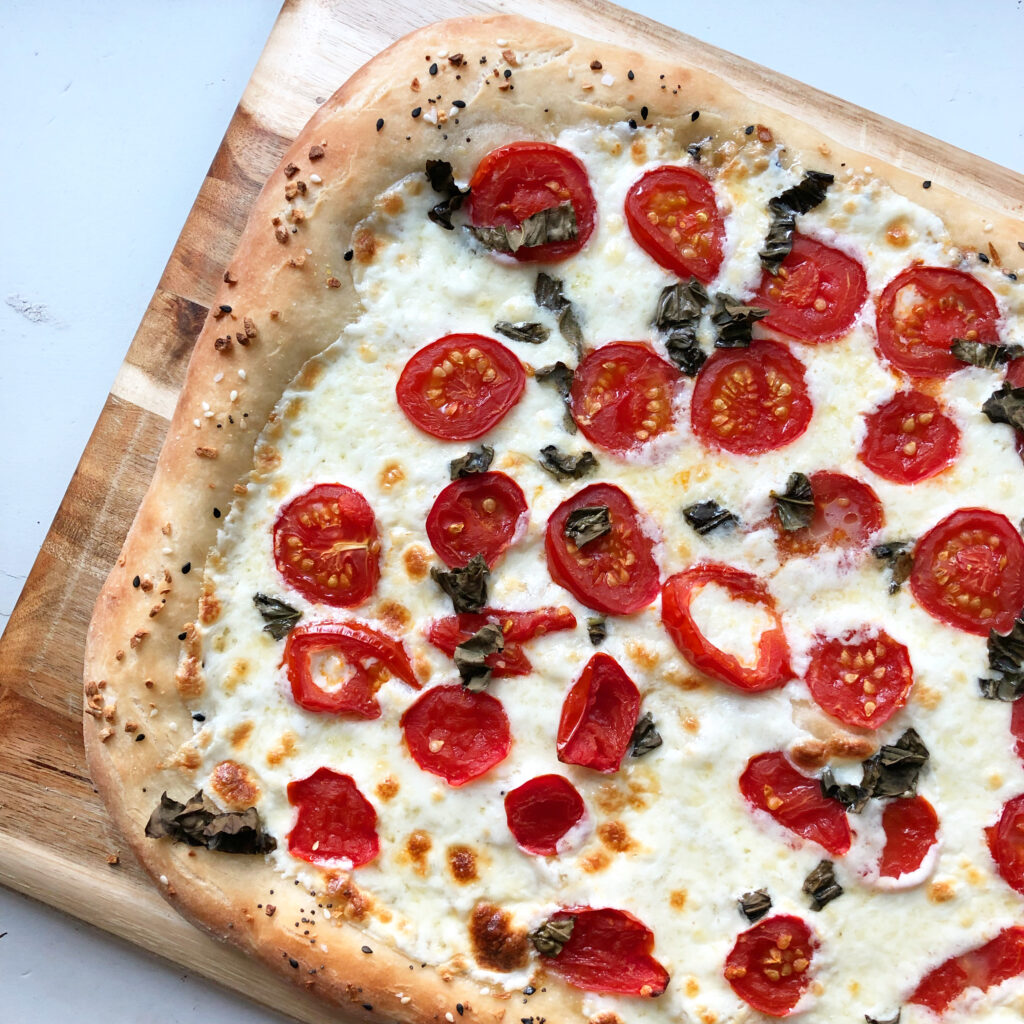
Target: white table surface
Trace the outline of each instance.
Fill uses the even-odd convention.
[[[115,5],[106,0],[0,0],[0,190],[7,207],[0,250],[0,627],[5,625],[174,243],[277,14],[278,0],[155,0]],[[758,0],[627,0],[624,6],[1011,168],[1024,171],[1024,120],[1019,55],[1024,44],[1024,8],[1019,0],[986,0],[966,6],[961,0],[789,1],[784,8]],[[163,1024],[273,1024],[285,1019],[61,914],[0,887],[0,1021],[159,1022]]]

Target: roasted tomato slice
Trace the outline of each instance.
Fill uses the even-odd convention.
[[[1019,699],[1013,703],[1011,714],[1011,734],[1015,741],[1014,748],[1017,755],[1020,760],[1024,761],[1024,699]]]
[[[641,696],[634,682],[611,656],[598,652],[588,662],[579,678],[573,685],[564,701],[557,733],[557,755],[560,762],[580,765],[604,773],[613,773],[618,770],[625,755],[639,715]]]
[[[573,922],[571,935],[558,954],[544,959],[545,965],[560,975],[568,984],[589,992],[654,997],[660,995],[668,985],[669,975],[662,965],[653,957],[654,935],[643,923],[626,911],[610,908],[573,907],[557,913],[550,919],[555,922],[572,918]]]
[[[548,567],[552,579],[588,607],[611,614],[626,614],[638,611],[652,602],[658,593],[659,571],[652,554],[653,541],[641,525],[640,516],[629,497],[618,487],[604,482],[585,487],[557,507],[548,520],[545,545]],[[571,513],[580,509],[607,506],[612,530],[578,547],[571,537],[566,536],[565,527]]]
[[[1012,387],[1017,388],[1024,387],[1024,358],[1017,358],[1008,365],[1006,375],[1006,382]],[[1015,445],[1019,456],[1024,460],[1024,432],[1017,430],[1015,432]]]
[[[533,215],[566,202],[572,203],[577,223],[577,238],[518,249],[514,258],[528,262],[556,262],[575,254],[587,243],[595,227],[597,208],[586,170],[580,160],[566,150],[546,142],[517,142],[499,148],[486,155],[478,166],[470,182],[470,214],[473,225],[514,228]]]
[[[930,615],[966,632],[987,636],[990,630],[1008,634],[1024,602],[1024,542],[1015,527],[1005,516],[985,509],[969,508],[956,511],[941,521],[920,539],[915,548],[910,584],[914,597]]]
[[[782,752],[768,752],[751,758],[739,780],[741,793],[752,806],[767,813],[778,823],[798,836],[816,843],[835,856],[843,856],[851,846],[851,833],[845,809],[840,803],[823,795],[819,781],[804,775],[796,769]]]
[[[427,536],[436,553],[450,567],[464,567],[477,553],[481,554],[491,569],[507,548],[521,536],[529,517],[527,502],[519,484],[499,471],[471,475],[454,481],[440,492],[426,519]]]
[[[697,376],[692,397],[691,418],[692,429],[702,444],[738,455],[757,455],[783,447],[802,435],[810,423],[812,407],[805,380],[803,364],[780,343],[756,340],[750,347],[743,349],[718,349],[704,364]]]
[[[558,852],[558,844],[564,837],[582,818],[585,812],[584,801],[573,785],[563,777],[552,773],[534,778],[506,794],[504,804],[508,826],[519,847],[527,853],[543,856],[555,856]]]
[[[883,478],[899,484],[912,484],[936,475],[954,463],[959,455],[960,432],[957,426],[942,410],[942,406],[932,397],[916,391],[905,391],[897,394],[865,417],[866,433],[859,455],[860,460],[869,468]]]
[[[355,868],[374,860],[379,851],[379,840],[376,830],[377,815],[373,807],[360,792],[352,778],[322,766],[305,779],[290,782],[287,786],[288,801],[297,811],[296,823],[287,837],[289,852],[294,856],[312,863],[323,863],[348,859]]]
[[[808,476],[814,497],[815,512],[809,525],[793,531],[782,530],[774,516],[779,550],[792,555],[810,555],[824,548],[854,549],[865,545],[884,523],[883,506],[873,489],[853,477],[828,471],[819,471]]]
[[[878,344],[882,355],[897,368],[914,377],[945,377],[965,366],[949,352],[955,338],[994,343],[998,341],[996,326],[999,314],[993,295],[983,284],[965,272],[949,268],[915,266],[903,271],[886,286],[878,301],[876,316]]]
[[[321,482],[289,502],[279,513],[273,529],[273,545],[276,566],[286,582],[310,601],[341,607],[353,607],[365,601],[373,592],[379,579],[379,561],[380,545],[373,511],[361,493],[341,484]]]
[[[789,1016],[811,981],[809,970],[817,943],[808,925],[800,918],[790,915],[776,915],[763,920],[739,935],[726,960],[724,976],[738,996],[756,1010],[774,1017]]]
[[[457,646],[469,639],[487,624],[499,625],[503,631],[504,647],[502,651],[488,656],[485,660],[494,677],[528,675],[533,667],[521,645],[546,633],[576,628],[577,620],[568,608],[561,606],[538,609],[534,611],[506,611],[486,608],[475,614],[465,613],[433,621],[428,627],[426,635],[430,643],[452,658]]]
[[[908,649],[881,630],[874,627],[836,637],[819,637],[811,650],[806,682],[814,699],[823,710],[845,724],[858,728],[877,729],[905,704],[913,682],[913,674]]]
[[[401,720],[405,741],[413,758],[422,769],[445,779],[451,786],[459,787],[484,774],[506,757],[511,746],[511,735],[508,719],[500,701],[486,693],[469,691],[459,684],[436,686],[423,693],[404,713]]]
[[[414,354],[401,373],[396,391],[399,406],[414,425],[431,435],[446,440],[465,440],[479,437],[499,423],[520,398],[525,385],[525,373],[517,357],[501,343],[479,334],[452,334],[426,345]]]
[[[670,578],[665,584],[662,593],[662,620],[673,642],[688,661],[711,677],[746,691],[757,692],[784,685],[791,676],[789,649],[774,600],[763,582],[749,572],[721,564],[709,563],[695,566]],[[693,616],[692,605],[700,591],[708,585],[714,585],[728,592],[729,599],[756,606],[774,624],[761,632],[756,644],[756,659],[752,665],[712,644],[702,632]]]
[[[952,957],[925,975],[909,998],[908,1002],[927,1007],[936,1014],[941,1014],[962,994],[972,987],[983,991],[1024,973],[1024,926],[1014,926],[1005,929],[988,942],[972,950]]]
[[[832,340],[846,333],[853,325],[867,297],[866,275],[860,263],[845,253],[806,236],[795,234],[791,253],[783,260],[775,277],[765,272],[750,305],[769,309],[769,315],[763,323],[773,330],[803,342],[814,343]]]
[[[375,719],[382,714],[374,693],[393,674],[415,688],[420,688],[407,653],[400,642],[359,622],[320,622],[307,626],[296,627],[288,634],[283,657],[293,698],[298,705],[310,711]]]
[[[655,354],[646,344],[635,342],[613,342],[591,352],[581,362],[574,375],[570,398],[573,418],[588,439],[606,449],[620,454],[639,448],[651,440],[673,429],[673,403],[682,385],[682,378],[678,370]]]
[[[1007,801],[1002,810],[999,820],[993,825],[985,829],[990,852],[997,865],[1000,876],[1015,890],[1024,894],[1024,793]]]
[[[637,244],[661,266],[682,278],[695,277],[707,284],[716,277],[723,259],[724,221],[718,208],[713,187],[698,171],[685,167],[666,165],[648,171],[630,187],[625,200],[625,215],[631,233]]]
[[[895,878],[918,871],[937,840],[939,821],[934,808],[924,797],[917,795],[912,797],[896,799],[887,803],[883,812],[882,823],[885,840],[879,863],[880,876]]]

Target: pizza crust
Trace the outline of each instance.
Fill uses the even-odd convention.
[[[562,1020],[581,997],[553,978],[524,1005],[481,992],[478,984],[459,974],[421,966],[371,940],[357,927],[338,926],[340,920],[358,920],[360,899],[351,891],[309,893],[276,873],[260,858],[219,854],[143,837],[143,827],[163,790],[182,800],[193,791],[187,745],[193,727],[182,697],[203,684],[189,637],[202,597],[202,565],[253,458],[253,444],[286,386],[360,311],[345,255],[357,224],[393,182],[423,169],[426,158],[448,159],[461,179],[495,146],[523,137],[552,138],[564,125],[641,120],[673,129],[684,146],[711,133],[724,139],[744,124],[765,124],[817,170],[868,169],[940,216],[964,248],[1016,254],[1021,223],[935,187],[925,191],[916,175],[841,147],[792,117],[750,102],[726,83],[695,68],[680,67],[515,17],[499,16],[444,22],[407,36],[369,63],[324,104],[296,140],[258,198],[197,344],[153,479],[115,567],[101,592],[89,632],[85,668],[85,744],[91,771],[113,817],[167,900],[216,937],[228,939],[291,979],[361,1016],[369,1012],[404,1021],[498,1020],[532,1014]],[[462,52],[465,64],[437,57],[438,74],[431,77],[424,56]],[[410,115],[414,106],[448,118],[442,126]],[[354,260],[371,258],[372,239],[356,239]],[[301,921],[317,916],[315,929]]]

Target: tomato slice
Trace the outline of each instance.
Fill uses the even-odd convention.
[[[1024,602],[1024,542],[1017,530],[1005,516],[985,509],[969,508],[956,511],[941,521],[920,539],[915,548],[910,584],[914,597],[930,615],[961,630],[984,637],[993,629],[1008,634]]]
[[[566,150],[547,142],[515,142],[492,151],[482,159],[470,181],[470,214],[473,225],[513,228],[535,214],[566,202],[572,202],[577,222],[577,235],[575,239],[518,249],[514,257],[523,262],[555,262],[563,260],[579,251],[588,242],[596,223],[597,207],[585,168],[579,159]]]
[[[866,274],[861,264],[847,254],[804,235],[794,234],[791,252],[782,262],[776,277],[765,272],[750,305],[769,309],[769,316],[763,321],[766,327],[800,341],[812,344],[832,340],[844,334],[852,327],[867,297]]]
[[[693,432],[704,445],[739,455],[757,455],[783,447],[802,435],[810,423],[812,404],[808,394],[803,365],[784,345],[770,341],[756,341],[746,349],[719,349],[709,357],[697,375],[692,396],[691,421]]]
[[[408,362],[400,375],[396,391],[399,406],[414,425],[428,434],[446,440],[465,440],[479,437],[499,423],[520,398],[525,385],[525,372],[517,357],[505,346],[493,339],[477,334],[454,334],[446,336],[419,349]]]
[[[713,187],[701,174],[692,168],[667,165],[649,170],[631,186],[625,201],[625,215],[631,234],[639,246],[661,266],[682,278],[695,277],[706,284],[716,277],[723,259],[724,221],[717,204]]]
[[[823,796],[819,780],[804,775],[796,769],[782,752],[769,752],[751,757],[739,781],[741,793],[752,806],[767,813],[779,824],[801,837],[816,843],[835,856],[841,856],[848,852],[852,839],[846,812],[840,802]]]
[[[544,959],[545,964],[557,973],[569,984],[589,992],[654,997],[660,995],[668,984],[669,974],[652,955],[654,944],[654,933],[630,913],[612,908],[575,907],[560,911],[551,918],[556,921],[574,918],[574,924],[570,937],[556,957]]]
[[[887,803],[883,812],[882,823],[885,840],[879,863],[880,876],[896,878],[918,870],[937,840],[939,821],[934,808],[924,797],[917,795],[912,797],[896,799]]]
[[[427,536],[436,553],[449,567],[464,567],[477,553],[481,554],[491,569],[507,548],[519,538],[525,530],[529,515],[526,499],[519,485],[504,473],[486,472],[457,479],[444,488],[437,497],[426,519]]]
[[[500,702],[488,693],[469,691],[459,684],[436,686],[423,693],[403,714],[401,724],[405,740],[412,757],[423,770],[439,776],[456,788],[484,774],[507,757],[511,744],[511,734],[507,716]]]
[[[573,418],[585,436],[594,443],[610,451],[622,454],[641,447],[653,439],[673,429],[673,404],[683,382],[678,370],[655,354],[648,345],[638,342],[612,342],[589,353],[578,366],[573,378],[570,399]]]
[[[1000,876],[1015,890],[1024,894],[1024,793],[1007,801],[1004,805],[999,821],[985,829],[990,852],[997,865]]]
[[[486,657],[485,664],[491,668],[493,677],[529,675],[533,668],[522,646],[526,642],[546,633],[576,628],[577,619],[567,607],[545,607],[534,611],[508,611],[486,608],[475,614],[463,613],[430,622],[426,634],[430,643],[452,658],[457,646],[469,639],[487,624],[498,624],[503,631],[504,650]]]
[[[949,375],[965,366],[950,353],[951,343],[957,338],[993,343],[998,341],[996,326],[999,315],[994,296],[983,284],[965,272],[949,268],[915,266],[901,272],[885,288],[878,301],[876,315],[878,344],[882,355],[898,369],[914,377],[941,377]]]
[[[380,544],[373,510],[360,493],[342,484],[321,482],[289,502],[279,513],[273,529],[274,562],[285,581],[310,601],[348,608],[361,604],[371,596],[378,582]]]
[[[360,792],[352,778],[322,766],[305,779],[290,782],[287,786],[288,802],[298,810],[295,823],[287,838],[289,851],[294,856],[315,864],[347,859],[355,868],[372,861],[379,853],[379,840],[376,830],[377,812]]]
[[[777,915],[764,919],[739,935],[726,960],[724,976],[738,996],[756,1010],[774,1017],[789,1016],[811,981],[809,970],[817,943],[808,925],[800,918],[790,915]]]
[[[611,656],[598,652],[588,662],[579,678],[573,685],[564,701],[557,733],[557,755],[560,762],[580,765],[604,773],[614,773],[618,770],[625,755],[639,715],[641,696],[634,682]]]
[[[652,554],[653,541],[642,526],[639,513],[626,493],[612,484],[598,483],[584,488],[558,506],[548,520],[545,545],[549,572],[554,582],[567,590],[582,603],[593,609],[612,614],[627,614],[638,611],[652,602],[658,593],[659,571]],[[580,508],[608,506],[612,530],[580,547],[563,532],[570,514]]]
[[[774,600],[761,580],[746,571],[722,564],[704,563],[669,578],[662,589],[662,621],[671,638],[684,657],[707,675],[744,691],[758,692],[784,685],[791,676],[789,649]],[[733,655],[713,645],[700,630],[692,614],[691,605],[699,591],[710,583],[726,589],[733,599],[760,606],[772,619],[775,625],[762,633],[757,645],[757,659],[754,665],[745,664]]]
[[[905,391],[897,394],[865,417],[866,435],[859,453],[860,460],[874,472],[886,479],[899,484],[912,484],[936,475],[954,463],[959,455],[960,432],[957,426],[942,410],[942,406],[931,396],[915,391]]]
[[[393,674],[416,689],[420,687],[407,653],[400,642],[370,627],[357,622],[321,622],[294,629],[287,636],[283,658],[295,703],[309,711],[374,719],[380,716],[381,710],[375,696],[376,691]],[[314,658],[323,658],[320,672],[314,672]],[[319,683],[318,677],[333,684],[327,690]]]
[[[1011,714],[1011,734],[1015,741],[1015,752],[1020,760],[1024,762],[1024,699],[1019,699],[1013,703]]]
[[[1002,931],[993,939],[979,947],[951,958],[925,975],[909,998],[909,1002],[927,1007],[937,1014],[941,1014],[963,993],[973,987],[983,991],[1024,973],[1024,926],[1012,926]]]
[[[508,826],[518,846],[527,853],[543,856],[555,856],[558,852],[558,843],[582,818],[585,812],[584,801],[573,785],[563,777],[553,773],[534,778],[506,794],[504,804]]]
[[[1013,388],[1024,387],[1024,358],[1018,358],[1008,363],[1005,381]],[[1024,432],[1017,430],[1015,434],[1015,445],[1019,456],[1024,460]]]
[[[810,663],[805,680],[814,699],[825,712],[847,725],[876,730],[904,706],[913,683],[913,673],[908,650],[882,630],[868,627],[839,637],[819,637],[810,652]]]
[[[852,549],[864,546],[882,527],[884,520],[883,505],[871,487],[853,477],[828,471],[819,471],[809,475],[815,506],[813,518],[808,526],[792,531],[783,530],[773,515],[779,549],[787,554],[808,556],[824,548]]]

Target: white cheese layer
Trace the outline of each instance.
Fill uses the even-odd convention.
[[[286,393],[280,407],[279,466],[255,481],[227,518],[207,572],[223,610],[204,630],[203,775],[227,758],[248,764],[260,787],[259,812],[280,844],[272,859],[282,873],[322,887],[321,873],[286,852],[294,817],[285,786],[325,765],[350,776],[377,811],[381,854],[351,877],[378,905],[364,926],[419,960],[445,964],[468,948],[467,921],[476,903],[508,909],[517,925],[533,928],[560,905],[627,909],[655,932],[655,954],[673,978],[658,1000],[587,996],[585,1011],[613,1010],[629,1023],[751,1020],[721,972],[744,922],[735,900],[749,890],[767,888],[778,911],[807,919],[819,940],[804,1019],[823,1022],[891,1016],[927,970],[1024,918],[1024,899],[998,878],[982,832],[1009,797],[1024,790],[1024,771],[1010,749],[1007,705],[979,700],[976,679],[986,671],[985,640],[938,624],[904,589],[890,598],[884,573],[868,552],[780,559],[768,526],[771,490],[782,490],[790,472],[829,469],[870,483],[885,506],[884,540],[918,537],[955,508],[982,505],[1018,520],[1023,472],[1009,428],[991,425],[978,410],[998,378],[967,368],[942,383],[941,397],[963,433],[961,456],[951,470],[910,488],[878,479],[857,460],[864,415],[904,386],[874,354],[871,298],[854,329],[833,344],[789,346],[805,365],[814,418],[805,434],[782,450],[744,459],[706,450],[689,430],[689,382],[678,405],[675,430],[639,455],[616,457],[565,431],[557,393],[529,378],[522,400],[481,440],[496,450],[494,466],[517,480],[530,506],[530,524],[491,576],[489,605],[510,610],[567,605],[580,625],[527,643],[533,674],[490,683],[509,717],[513,739],[510,755],[482,778],[457,790],[418,768],[404,745],[398,721],[417,693],[394,678],[379,691],[382,718],[371,722],[313,714],[294,706],[280,662],[282,646],[265,633],[251,598],[258,592],[278,596],[303,612],[303,623],[356,617],[395,635],[399,632],[429,686],[458,679],[452,663],[423,638],[427,622],[451,614],[451,603],[430,579],[410,579],[407,556],[415,545],[434,562],[423,523],[448,477],[448,462],[480,442],[438,442],[409,423],[394,399],[397,377],[414,351],[448,332],[493,335],[496,321],[541,321],[552,333],[540,346],[503,342],[531,367],[576,360],[552,316],[532,300],[537,268],[478,252],[461,231],[445,232],[425,216],[435,197],[411,179],[395,186],[402,210],[369,218],[378,253],[355,273],[366,312],[327,353],[318,382]],[[879,814],[850,815],[855,848],[835,866],[845,894],[814,914],[800,885],[825,854],[749,810],[736,783],[750,757],[810,739],[809,694],[801,682],[755,696],[709,681],[688,665],[661,627],[658,603],[632,616],[610,618],[603,646],[633,678],[665,742],[610,777],[556,760],[555,737],[563,698],[594,651],[585,632],[590,611],[550,580],[542,534],[557,504],[596,479],[623,487],[652,526],[662,579],[704,559],[737,566],[764,578],[779,607],[799,675],[814,636],[875,625],[909,648],[916,684],[909,704],[879,730],[877,740],[891,743],[912,724],[932,753],[919,787],[941,818],[942,843],[918,876],[892,892],[871,876],[879,845]],[[557,140],[584,160],[599,204],[598,230],[582,253],[554,267],[592,345],[644,339],[662,350],[651,324],[657,294],[673,280],[634,243],[621,213],[627,189],[647,167],[686,161],[667,135],[616,130],[573,130]],[[381,539],[381,578],[373,599],[350,613],[312,604],[285,584],[275,567],[270,533],[280,507],[318,482],[340,482],[363,493],[374,510]],[[949,265],[954,254],[939,220],[878,184],[852,180],[834,184],[824,205],[799,219],[801,230],[845,249],[865,263],[871,296],[913,260]],[[748,297],[761,275],[757,254],[767,226],[766,200],[797,180],[801,170],[741,157],[712,180],[726,218],[726,261],[712,289]],[[569,778],[588,806],[584,824],[559,857],[541,859],[520,852],[506,826],[503,794],[533,777],[554,772]],[[765,625],[754,606],[726,602],[709,586],[694,612],[713,642],[750,663]],[[1024,988],[1016,980],[984,996],[972,995],[948,1019],[995,1022],[1021,1019]],[[539,449],[550,443],[571,454],[593,448],[601,468],[584,482],[558,482],[538,466]],[[683,520],[681,508],[713,496],[744,524],[699,537]],[[523,987],[537,965],[503,976],[464,959],[465,967],[499,989]],[[461,846],[473,852],[477,878],[457,882],[449,858]],[[1008,281],[979,267],[978,272],[1009,312]],[[408,850],[414,831],[431,839],[418,861]],[[859,782],[859,766],[836,762],[838,775]],[[902,1024],[926,1021],[924,1012],[904,1006]],[[906,226],[896,245],[886,239],[894,222]]]

